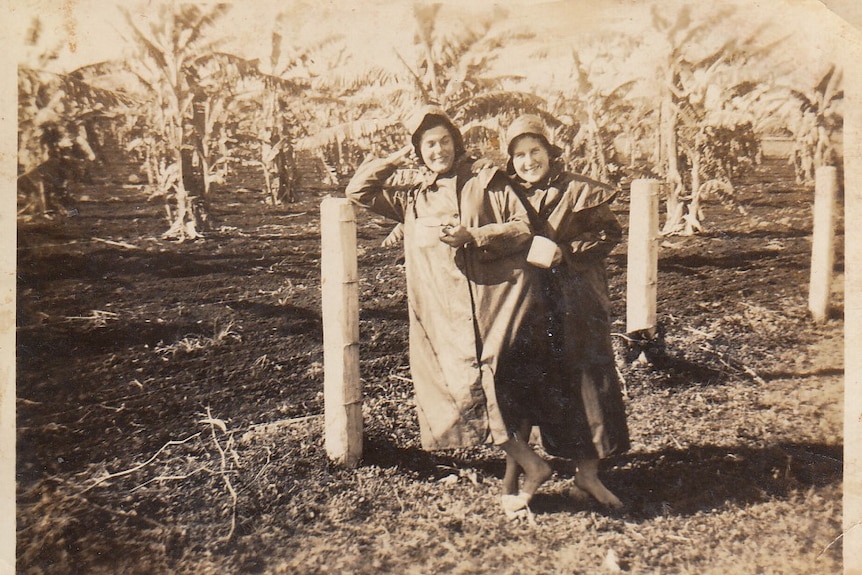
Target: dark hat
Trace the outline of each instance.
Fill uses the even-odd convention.
[[[444,110],[440,106],[428,104],[421,107],[415,112],[403,121],[403,124],[410,134],[412,143],[416,154],[420,161],[424,164],[420,149],[420,143],[421,135],[426,131],[435,127],[444,126],[451,133],[455,146],[455,157],[457,158],[465,153],[465,148],[462,134],[455,126]]]

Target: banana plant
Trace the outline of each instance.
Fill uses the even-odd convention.
[[[199,60],[189,74],[189,84],[192,92],[191,117],[187,120],[190,144],[183,151],[192,156],[194,163],[200,168],[189,173],[190,162],[183,162],[187,172],[183,177],[184,182],[193,182],[192,191],[204,199],[208,198],[213,183],[223,183],[231,163],[239,160],[234,151],[226,145],[233,137],[238,100],[244,96],[241,92],[245,79],[254,76],[255,71],[245,59],[227,53],[217,52]]]
[[[593,78],[591,72],[597,61],[613,56],[611,47],[599,49],[596,61],[586,64],[580,54],[573,50],[571,54],[571,66],[568,75],[550,99],[550,109],[555,119],[548,123],[554,128],[555,138],[564,150],[564,161],[571,170],[605,182],[619,182],[623,175],[622,162],[614,141],[625,131],[622,119],[630,115],[634,108],[627,95],[635,84],[636,80],[626,80],[606,88],[599,86]]]
[[[340,37],[329,35],[303,45],[285,44],[284,38],[288,31],[282,29],[282,23],[290,18],[288,14],[280,13],[276,20],[276,25],[271,32],[271,52],[266,65],[259,65],[257,69],[258,78],[261,83],[261,103],[257,128],[260,162],[270,204],[275,205],[295,201],[297,184],[296,155],[297,141],[308,133],[307,123],[317,113],[316,108],[320,107],[321,97],[317,92],[315,63],[337,61],[343,57],[343,50],[339,45]]]
[[[155,191],[165,198],[170,227],[162,236],[182,241],[201,237],[207,220],[205,186],[195,190],[189,167],[196,145],[194,107],[201,102],[201,91],[194,86],[205,63],[216,57],[218,40],[208,37],[217,22],[227,14],[230,8],[228,4],[199,5],[198,4],[158,4],[153,10],[155,17],[146,21],[139,20],[128,7],[123,10],[130,36],[139,49],[137,57],[129,61],[129,67],[145,87],[149,97],[143,119],[151,169],[155,171],[153,185],[162,186]]]
[[[134,100],[126,94],[99,85],[84,68],[63,74],[54,73],[22,64],[18,69],[18,187],[25,205],[20,211],[21,215],[44,217],[55,208],[69,211],[65,204],[71,201],[70,186],[88,179],[88,166],[98,159],[100,131],[113,129],[119,117],[134,105]]]
[[[281,12],[273,19],[271,28],[265,32],[269,42],[269,51],[265,56],[246,61],[251,71],[243,81],[243,116],[237,129],[240,136],[255,153],[252,163],[260,168],[264,184],[267,204],[274,205],[295,201],[298,182],[296,163],[296,150],[309,147],[306,142],[326,130],[326,121],[333,108],[327,85],[334,81],[328,77],[347,67],[345,63],[349,58],[340,36],[326,33],[314,38],[288,44],[284,39],[297,36],[298,21],[293,13]],[[323,162],[318,146],[312,146]]]
[[[791,158],[795,168],[797,183],[813,183],[816,170],[820,166],[835,165],[839,159],[837,150],[839,135],[843,127],[843,102],[844,98],[842,70],[834,64],[830,64],[813,87],[807,89],[779,88],[787,97],[786,104],[777,111],[785,120],[795,140]]]
[[[547,101],[535,94],[510,88],[522,77],[495,73],[494,68],[504,47],[534,39],[534,34],[506,21],[505,12],[499,9],[469,19],[461,18],[459,23],[442,23],[441,4],[424,5],[416,3],[413,10],[416,32],[412,59],[398,53],[408,79],[405,88],[412,97],[403,99],[414,105],[418,103],[435,103],[444,108],[461,128],[468,144],[473,141],[485,151],[501,149],[506,125],[519,114],[528,112],[546,114]]]
[[[733,8],[720,8],[708,17],[695,18],[689,5],[682,6],[673,20],[666,19],[664,12],[656,4],[652,9],[653,30],[657,33],[656,52],[659,67],[655,76],[659,96],[658,143],[659,173],[667,183],[666,206],[667,216],[662,230],[664,234],[692,234],[702,229],[700,201],[704,176],[710,183],[716,174],[703,174],[703,150],[711,144],[705,136],[708,126],[716,126],[715,114],[726,108],[730,98],[735,97],[743,87],[758,83],[758,78],[744,74],[747,69],[757,70],[755,64],[771,52],[777,43],[762,45],[758,42],[762,28],[743,38],[735,36],[720,38],[714,35],[718,23],[732,24]],[[687,177],[682,172],[687,165],[691,171]]]
[[[519,77],[494,73],[494,65],[507,44],[531,38],[530,34],[505,25],[504,15],[499,11],[474,17],[443,20],[446,16],[441,4],[418,4],[413,5],[414,44],[394,52],[402,67],[395,70],[369,68],[352,77],[350,82],[330,83],[330,94],[340,110],[350,110],[349,114],[331,119],[342,120],[323,129],[303,141],[304,148],[337,144],[340,148],[346,144],[373,154],[384,154],[401,146],[405,135],[401,120],[422,104],[432,103],[441,106],[461,129],[468,146],[473,145],[483,153],[499,154],[506,126],[518,113],[544,111],[546,101],[532,93],[510,89]]]

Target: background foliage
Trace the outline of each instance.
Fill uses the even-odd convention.
[[[766,13],[725,4],[715,7],[684,3],[624,6],[632,15],[626,20],[605,8],[586,23],[565,5],[554,5],[525,19],[518,7],[469,10],[448,5],[416,3],[397,13],[403,26],[377,21],[376,45],[373,27],[357,37],[360,24],[375,22],[373,16],[356,10],[357,28],[337,26],[351,16],[332,6],[262,4],[254,13],[260,25],[250,33],[230,26],[249,14],[230,4],[131,5],[121,9],[124,23],[118,28],[126,56],[47,76],[41,70],[58,59],[57,38],[47,38],[39,16],[33,19],[19,76],[19,155],[20,173],[26,173],[48,158],[39,148],[47,116],[73,134],[96,114],[118,120],[101,124],[112,141],[124,143],[127,154],[141,162],[140,175],[154,196],[165,199],[168,238],[199,239],[209,226],[209,190],[238,166],[254,167],[264,180],[260,191],[271,206],[292,201],[301,187],[340,186],[367,154],[384,154],[400,146],[406,133],[399,122],[420,103],[435,102],[445,107],[463,130],[473,153],[503,162],[505,126],[521,112],[542,114],[570,169],[624,186],[638,176],[655,176],[667,181],[665,234],[702,232],[701,193],[717,192],[732,203],[735,178],[761,159],[760,140],[778,135],[791,142],[798,181],[811,184],[816,166],[841,162],[841,71],[831,62],[814,59],[803,70],[787,56],[791,33],[770,25]],[[22,213],[46,216],[52,208],[33,202],[24,189]],[[572,34],[560,35],[560,21],[573,23]],[[639,15],[641,26],[625,24]],[[304,25],[325,20],[334,26]]]

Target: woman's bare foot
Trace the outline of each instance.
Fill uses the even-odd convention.
[[[507,471],[508,469],[508,458],[512,458],[519,467],[523,470],[525,476],[523,485],[520,490],[520,493],[531,497],[546,480],[550,478],[553,472],[549,464],[530,448],[526,442],[516,437],[501,446],[507,454]]]
[[[618,497],[605,487],[598,477],[598,469],[599,461],[595,459],[579,461],[578,468],[574,478],[575,485],[589,494],[602,504],[614,509],[619,509],[623,507],[623,504]]]
[[[524,481],[521,492],[530,496],[534,495],[541,485],[552,476],[553,471],[549,464],[545,461],[536,453],[530,450],[532,456],[527,464],[522,466],[525,474]]]
[[[525,520],[531,524],[535,524],[535,520],[529,507],[529,503],[541,484],[545,482],[552,474],[552,468],[525,443],[517,440],[512,440],[503,445],[507,455],[507,474],[504,478],[504,492],[501,498],[501,504],[506,517],[511,520]],[[517,487],[520,470],[523,470],[525,477],[523,486],[519,491]],[[513,470],[510,475],[509,469]]]

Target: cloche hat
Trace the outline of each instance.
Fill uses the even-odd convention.
[[[423,163],[420,147],[420,138],[425,131],[438,126],[444,126],[451,133],[455,146],[455,158],[459,157],[465,153],[465,148],[462,134],[456,127],[444,110],[438,105],[428,104],[421,107],[403,121],[403,125],[411,135],[411,139],[416,155]]]
[[[541,139],[546,147],[551,158],[556,158],[561,156],[563,152],[561,148],[550,143],[547,137],[544,121],[539,116],[532,114],[526,114],[518,117],[511,123],[506,133],[507,153],[511,155],[513,142],[518,138],[525,135],[530,135]]]

